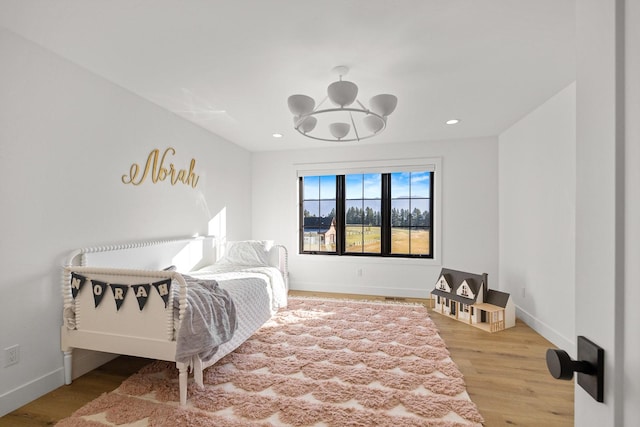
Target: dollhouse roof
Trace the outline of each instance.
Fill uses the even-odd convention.
[[[474,304],[481,291],[486,293],[487,285],[487,274],[480,275],[454,270],[443,268],[438,277],[438,279],[443,275],[451,287],[451,292],[449,293],[436,288],[430,293],[446,298],[458,301],[464,304]],[[457,290],[465,280],[474,295],[474,298],[467,298],[457,294]],[[486,302],[486,296],[482,299]]]
[[[508,302],[510,295],[511,294],[495,290],[488,290],[485,302],[500,307],[505,308]]]

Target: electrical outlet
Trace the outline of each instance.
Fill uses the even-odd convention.
[[[19,362],[19,344],[18,346],[17,344],[10,347],[4,349],[4,361],[5,359],[4,367],[6,367],[20,363]]]
[[[362,268],[358,268],[356,271],[356,276],[358,277],[362,277],[363,273],[363,269]]]

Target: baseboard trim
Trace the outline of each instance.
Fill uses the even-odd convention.
[[[43,395],[52,391],[64,384],[64,372],[62,367],[53,371],[0,395],[0,416],[3,416],[32,401]]]
[[[359,285],[339,283],[313,282],[296,282],[290,284],[290,290],[317,292],[353,294],[389,297],[401,297],[408,298],[429,299],[431,289],[423,288],[419,289],[413,288],[400,288],[378,287],[366,285]]]
[[[516,317],[518,318],[546,339],[559,348],[565,350],[574,358],[576,357],[576,341],[567,338],[544,322],[534,316],[519,306],[516,305]]]
[[[20,386],[8,391],[0,396],[0,416],[3,416],[48,393],[64,385],[64,368],[61,367],[53,371],[38,378],[32,380]],[[75,349],[73,353],[73,379],[77,378],[117,357],[118,356],[113,354],[82,350]]]

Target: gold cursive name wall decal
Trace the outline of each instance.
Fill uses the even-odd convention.
[[[190,185],[194,188],[198,185],[199,177],[194,171],[196,160],[192,158],[188,169],[176,169],[173,163],[169,163],[168,169],[166,166],[166,159],[168,154],[175,155],[176,151],[173,147],[168,147],[160,156],[160,150],[156,148],[149,153],[143,172],[138,163],[133,163],[130,168],[129,174],[122,175],[122,182],[125,184],[131,184],[136,186],[142,184],[150,174],[153,183],[169,179],[172,185],[174,185],[180,182],[186,185]]]

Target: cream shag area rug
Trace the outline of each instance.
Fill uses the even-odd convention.
[[[96,399],[58,423],[58,427],[99,426],[214,426],[218,427],[263,426],[386,426],[401,427],[424,426],[480,426],[484,420],[466,392],[462,375],[452,360],[425,308],[421,305],[311,298],[289,298],[289,308],[280,311],[247,342],[204,372],[205,389],[200,390],[190,381],[187,407],[179,407],[177,372],[174,363],[154,362],[124,381],[119,388]]]

